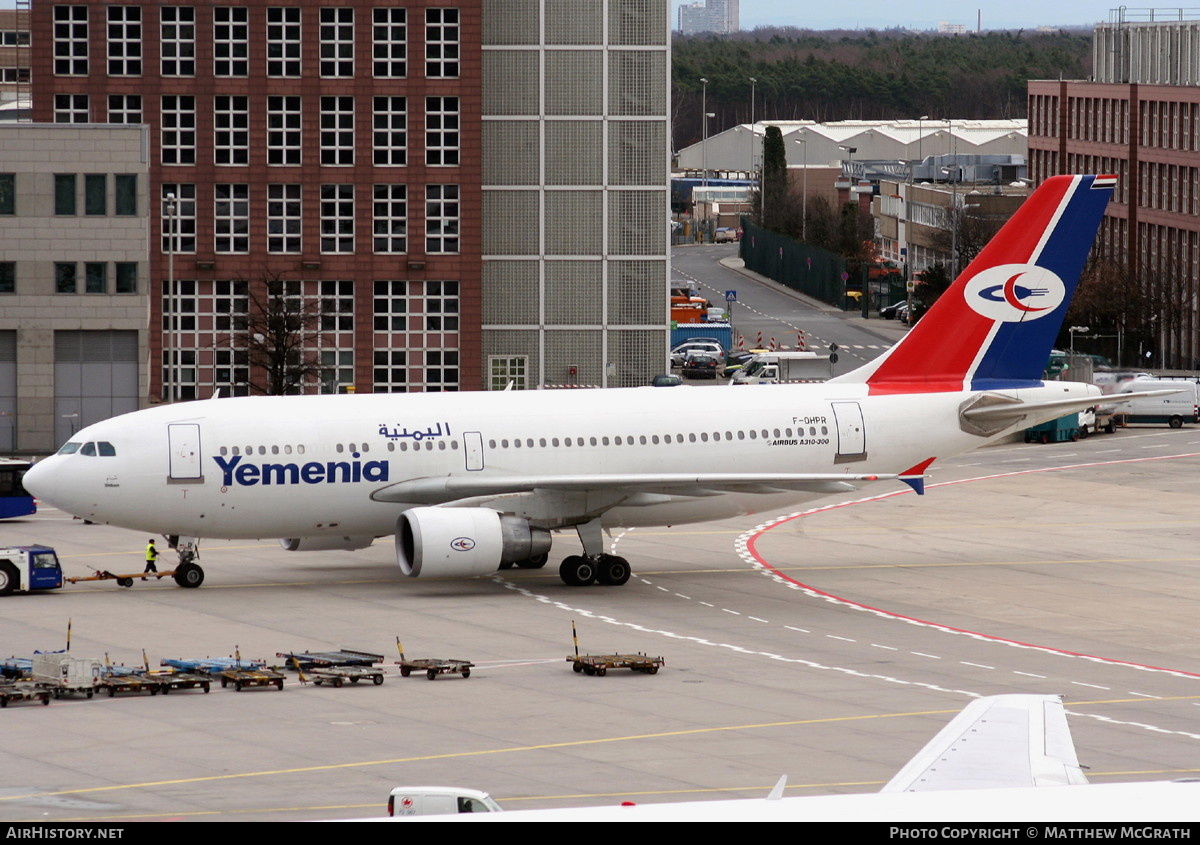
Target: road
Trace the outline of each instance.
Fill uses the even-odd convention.
[[[808,348],[814,351],[826,351],[831,343],[837,343],[839,360],[834,369],[835,374],[847,372],[874,358],[902,336],[904,331],[896,322],[873,318],[866,321],[828,306],[814,306],[787,289],[722,265],[720,260],[737,258],[737,244],[714,244],[676,247],[672,255],[672,281],[694,283],[715,305],[724,303],[726,290],[737,290],[738,301],[731,308],[735,333],[745,338],[747,348],[753,347],[761,333],[765,345],[772,337],[781,345],[796,347],[801,331]]]
[[[10,820],[287,820],[376,815],[394,785],[447,783],[485,789],[512,809],[764,795],[782,772],[790,774],[788,795],[875,791],[972,696],[1007,692],[1064,693],[1080,757],[1092,782],[1179,778],[1199,771],[1200,644],[1194,631],[1200,564],[1194,541],[1199,520],[1200,430],[1145,427],[1058,445],[1005,445],[937,464],[925,498],[887,481],[807,510],[613,535],[610,543],[633,563],[635,576],[624,588],[569,588],[556,579],[557,560],[574,550],[573,537],[558,540],[548,568],[462,581],[402,580],[386,540],[362,552],[289,554],[272,542],[204,543],[202,561],[209,577],[198,591],[140,580],[128,591],[106,583],[77,585],[53,594],[5,597],[0,636],[5,655],[62,647],[70,619],[74,652],[128,663],[172,657],[353,647],[392,655],[399,636],[409,656],[462,657],[478,663],[472,678],[401,679],[392,670],[383,686],[313,687],[291,677],[285,689],[54,701],[49,707],[12,706],[2,713],[6,765],[0,791],[0,816]],[[88,566],[136,572],[145,535],[75,521],[53,510],[4,525],[6,542],[56,545],[70,574],[86,574]],[[615,672],[602,679],[573,674],[566,663],[573,620],[585,651],[643,651],[666,657],[666,668],[655,676]]]

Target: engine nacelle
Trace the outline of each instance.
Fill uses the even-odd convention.
[[[283,538],[279,540],[281,547],[287,551],[298,552],[337,550],[357,550],[369,547],[375,541],[373,536],[325,536],[323,537]]]
[[[403,512],[398,519],[395,537],[397,560],[403,573],[411,577],[462,577],[488,574],[496,571],[502,564],[526,559],[549,552],[552,537],[548,531],[532,527],[527,520],[519,517],[502,515],[496,511],[484,508],[446,508],[418,507]]]

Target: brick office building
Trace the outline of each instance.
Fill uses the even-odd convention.
[[[314,314],[320,330],[305,340],[304,358],[320,365],[301,390],[439,390],[480,387],[480,183],[480,1],[386,4],[357,0],[292,5],[264,0],[235,5],[208,0],[121,4],[88,0],[72,3],[36,2],[32,14],[35,121],[150,124],[150,397],[172,400],[251,391],[245,323],[237,321],[270,279],[279,279],[295,313]]]
[[[1102,224],[1098,247],[1102,255],[1118,262],[1146,290],[1160,312],[1153,327],[1154,338],[1139,349],[1126,351],[1127,360],[1135,353],[1143,366],[1185,369],[1200,367],[1200,92],[1200,52],[1200,21],[1136,22],[1121,20],[1096,27],[1094,47],[1095,81],[1030,81],[1029,86],[1029,171],[1036,181],[1062,173],[1113,173],[1120,177]]]
[[[472,389],[568,382],[612,386],[644,383],[665,361],[668,257],[666,245],[669,45],[666,0],[424,0],[390,4],[332,0],[319,6],[264,0],[233,6],[212,0],[123,5],[35,2],[35,120],[150,124],[151,130],[152,399],[245,393],[258,371],[248,366],[247,343],[231,331],[267,279],[282,279],[287,295],[319,312],[321,331],[305,353],[321,366],[302,389],[377,391]]]

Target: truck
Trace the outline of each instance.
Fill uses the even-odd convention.
[[[419,786],[403,786],[392,789],[388,799],[388,815],[395,817],[456,814],[465,813],[499,812],[503,810],[488,793],[477,790],[453,787]]]
[[[829,357],[813,352],[787,351],[774,351],[757,354],[752,358],[739,370],[734,373],[730,381],[730,385],[761,384],[769,384],[791,382],[815,382],[828,380],[832,374],[832,363]]]
[[[1180,428],[1186,423],[1192,424],[1200,421],[1200,378],[1190,377],[1151,377],[1133,379],[1122,383],[1118,391],[1111,395],[1112,400],[1118,400],[1123,393],[1163,390],[1176,390],[1180,392],[1169,395],[1137,398],[1115,406],[1115,412],[1127,423],[1167,424],[1170,428]]]
[[[6,596],[16,592],[29,592],[37,590],[57,589],[63,586],[62,570],[54,550],[43,546],[14,546],[0,548],[0,596]]]

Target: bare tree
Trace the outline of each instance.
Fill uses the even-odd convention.
[[[280,279],[277,274],[248,285],[247,309],[244,313],[232,315],[229,347],[244,353],[250,368],[249,386],[252,392],[269,395],[284,395],[302,393],[306,385],[317,381],[323,373],[318,351],[321,316],[320,301],[303,295],[303,282]]]

